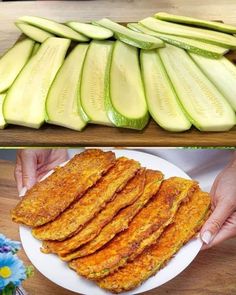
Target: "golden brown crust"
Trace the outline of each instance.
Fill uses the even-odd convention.
[[[33,227],[42,225],[53,220],[73,202],[84,194],[86,190],[95,184],[107,170],[113,166],[115,162],[115,156],[113,152],[104,152],[98,149],[91,149],[77,155],[72,159],[63,167],[57,168],[54,173],[41,182],[35,184],[26,194],[12,211],[12,220],[15,222],[24,224]]]
[[[74,269],[80,274],[91,279],[99,279],[113,272],[122,266],[126,264],[131,255],[134,255],[143,240],[147,238],[155,231],[159,231],[159,235],[172,220],[182,200],[189,196],[189,190],[192,191],[197,188],[197,184],[193,181],[175,177],[173,177],[163,182],[160,189],[156,195],[134,218],[131,222],[127,230],[121,233],[112,240],[106,247],[95,253],[89,256],[73,260],[70,265]]]
[[[42,251],[45,253],[56,253],[62,256],[66,256],[70,253],[74,251],[82,245],[92,240],[97,236],[104,226],[110,222],[119,210],[131,204],[143,193],[145,181],[146,170],[142,167],[137,173],[127,184],[122,191],[116,194],[115,198],[110,202],[107,205],[98,215],[94,218],[78,233],[70,238],[63,241],[47,241],[43,242],[43,247]]]
[[[175,215],[174,222],[168,226],[156,243],[147,249],[133,261],[128,263],[116,272],[98,281],[99,286],[115,293],[131,290],[135,288],[148,278],[153,275],[171,259],[171,258],[180,248],[184,244],[195,235],[196,231],[201,227],[209,213],[210,203],[210,199],[209,194],[197,190],[190,199],[189,202],[183,204]]]
[[[145,205],[158,190],[164,175],[160,172],[151,170],[146,170],[146,177],[144,190],[142,194],[132,205],[125,208],[118,213],[111,222],[106,225],[102,230],[98,236],[88,243],[77,250],[73,252],[66,256],[61,257],[62,260],[69,261],[78,257],[82,257],[87,255],[93,253],[102,247],[111,240],[118,233],[128,228],[129,223],[133,218]]]
[[[103,177],[81,198],[54,220],[54,221],[33,229],[32,234],[37,238],[43,240],[63,240],[75,234],[81,230],[83,226],[99,213],[100,210],[104,208],[107,203],[111,200],[115,193],[121,190],[132,177],[133,177],[140,167],[140,164],[136,161],[121,157],[116,162],[114,166],[109,170],[107,174]]]

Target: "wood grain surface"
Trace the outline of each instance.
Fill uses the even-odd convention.
[[[144,293],[146,295],[232,295],[236,295],[236,283],[235,279],[236,269],[236,238],[227,241],[216,247],[206,251],[202,251],[187,269],[173,280],[160,287]],[[13,176],[14,163],[7,161],[0,160],[0,232],[12,239],[19,240],[18,226],[11,221],[10,216],[10,211],[16,204],[18,200],[17,192]],[[35,275],[24,283],[23,286],[30,295],[70,295],[75,294],[56,285],[35,270]],[[31,264],[22,249],[19,254],[21,258],[26,264]]]
[[[20,33],[14,25],[14,21],[20,16],[25,15],[35,15],[54,19],[62,22],[68,20],[90,21],[104,17],[109,17],[116,21],[123,22],[137,21],[147,16],[153,15],[155,12],[162,11],[179,14],[214,20],[221,20],[227,23],[236,24],[236,0],[217,1],[213,0],[200,0],[196,2],[195,0],[141,0],[118,1],[114,0],[112,1],[44,1],[26,2],[22,1],[18,2],[0,2],[0,54],[13,45],[18,38]],[[0,146],[236,146],[236,126],[230,132],[214,133],[201,133],[193,127],[191,130],[183,133],[171,133],[161,129],[152,119],[146,129],[140,132],[126,129],[121,129],[94,125],[90,125],[82,132],[77,132],[64,128],[45,124],[40,130],[36,130],[28,128],[16,126],[9,126],[4,130],[0,130]],[[236,60],[236,55],[231,55],[231,60]]]

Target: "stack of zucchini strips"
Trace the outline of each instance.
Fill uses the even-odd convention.
[[[91,23],[83,23],[76,21],[61,23],[51,20],[33,16],[24,16],[17,19],[15,24],[24,35],[0,58],[0,129],[9,124],[21,125],[38,129],[45,122],[80,131],[89,123],[143,130],[148,123],[151,116],[157,124],[166,130],[176,132],[187,131],[192,125],[201,131],[228,131],[236,124],[236,66],[223,55],[236,49],[236,26],[160,12],[139,22],[122,25],[105,18]]]

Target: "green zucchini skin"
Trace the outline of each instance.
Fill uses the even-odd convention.
[[[183,108],[188,115],[188,119],[201,131],[226,131],[231,129],[236,123],[235,113],[227,101],[214,85],[203,73],[197,66],[187,53],[182,49],[175,47],[171,45],[167,45],[164,49],[159,49],[159,53],[162,61]]]
[[[50,37],[54,37],[54,35],[46,31],[28,24],[20,22],[16,22],[15,24],[21,31],[23,33],[28,37],[33,40],[37,42],[42,43],[48,38]]]
[[[77,32],[65,25],[52,20],[51,20],[44,18],[32,16],[23,16],[19,18],[18,17],[18,22],[22,22],[37,27],[50,33],[54,34],[63,38],[67,38],[72,40],[82,42],[86,42],[90,40],[85,36]]]
[[[236,26],[234,26],[227,24],[214,21],[209,21],[185,16],[175,15],[163,12],[155,13],[155,17],[158,19],[171,22],[184,24],[197,26],[200,27],[207,28],[223,32],[232,34],[236,33]]]
[[[6,93],[1,93],[0,96],[0,129],[4,129],[5,128],[7,124],[4,118],[3,111],[3,105],[6,95]]]
[[[140,24],[135,23],[132,23],[128,24],[129,29],[138,30],[143,33],[158,37],[159,38],[165,42],[172,45],[182,48],[190,52],[191,52],[204,56],[217,59],[220,58],[229,51],[229,49],[215,45],[188,38],[171,35],[167,35],[159,33],[156,32],[151,30]]]
[[[236,49],[236,39],[234,36],[220,32],[199,28],[186,26],[184,25],[169,22],[153,18],[154,17],[148,17],[138,22],[142,25],[152,30],[160,33],[173,35],[178,36],[185,37],[198,40],[205,42],[214,44],[228,48],[232,49]]]
[[[113,41],[109,41],[93,40],[90,44],[88,49],[84,63],[80,88],[80,95],[81,105],[88,119],[88,123],[92,123],[105,125],[112,126],[113,124],[109,119],[106,113],[105,102],[105,96],[107,79],[109,79],[108,74],[110,63],[110,58],[112,50],[114,43]]]
[[[113,32],[110,30],[109,29],[98,26],[91,24],[85,23],[75,22],[71,21],[73,22],[67,22],[66,24],[73,29],[78,32],[88,37],[89,38],[97,40],[103,40],[111,38],[113,36]]]
[[[113,51],[110,57],[109,64],[110,64],[109,69],[109,79],[106,79],[106,92],[105,103],[107,114],[109,118],[114,125],[118,127],[134,129],[138,130],[142,130],[146,126],[149,121],[149,114],[147,108],[144,91],[139,64],[138,50],[131,46],[126,44],[119,41],[116,41],[113,47]],[[117,60],[114,59],[114,54],[117,49],[119,50],[119,46],[124,47],[132,48],[134,52],[135,57],[136,61],[136,65],[138,68],[138,76],[140,77],[140,81],[137,81],[137,85],[139,83],[142,85],[138,85],[143,93],[144,101],[145,105],[145,109],[143,113],[140,117],[136,118],[132,118],[127,116],[123,114],[119,111],[117,109],[114,105],[112,94],[112,80],[111,76],[112,66],[116,65]],[[119,94],[122,100],[122,93]],[[125,75],[123,79],[126,79]]]
[[[139,48],[148,50],[157,48],[162,47],[164,46],[164,42],[161,40],[157,38],[133,31],[128,28],[123,26],[108,19],[105,18],[98,21],[92,22],[93,24],[104,27],[113,31],[115,38],[125,43],[133,46]]]
[[[190,129],[191,125],[181,106],[178,98],[171,83],[163,65],[157,50],[152,50],[147,51],[142,49],[140,55],[141,64],[141,68],[145,89],[147,103],[149,111],[152,117],[163,129],[174,132],[181,132]]]
[[[2,93],[8,90],[8,89],[13,83],[16,78],[31,56],[32,51],[34,46],[34,41],[31,40],[27,38],[23,40],[18,42],[12,47],[1,57],[0,62],[0,78],[1,76],[0,85],[0,93]]]
[[[221,59],[215,60],[198,56],[198,55],[190,53],[190,55],[193,60],[209,79],[218,89],[224,96],[228,101],[234,110],[236,111],[236,68],[234,64],[230,62],[227,58],[223,57]]]
[[[87,118],[82,109],[80,103],[80,99],[78,102],[78,97],[81,80],[82,68],[84,61],[85,56],[88,48],[88,44],[84,43],[76,46],[70,53],[65,60],[63,64],[59,70],[51,86],[48,94],[46,102],[47,122],[53,124],[58,125],[69,128],[74,130],[81,131],[85,127],[87,122]]]
[[[36,55],[32,57],[20,73],[7,93],[3,107],[3,111],[5,119],[8,123],[30,127],[35,128],[39,128],[44,123],[45,117],[45,101],[51,84],[57,72],[64,60],[65,55],[70,44],[70,40],[61,38],[52,37],[47,39],[40,47]]]

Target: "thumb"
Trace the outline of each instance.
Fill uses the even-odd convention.
[[[28,152],[22,159],[22,164],[21,162],[22,170],[22,181],[23,187],[25,187],[28,189],[32,187],[35,183],[37,178],[37,157],[35,153],[33,152]]]
[[[210,244],[219,231],[226,220],[232,213],[233,212],[233,208],[232,207],[226,200],[222,199],[217,205],[209,218],[204,225],[202,229],[200,235],[202,240],[206,245]]]

